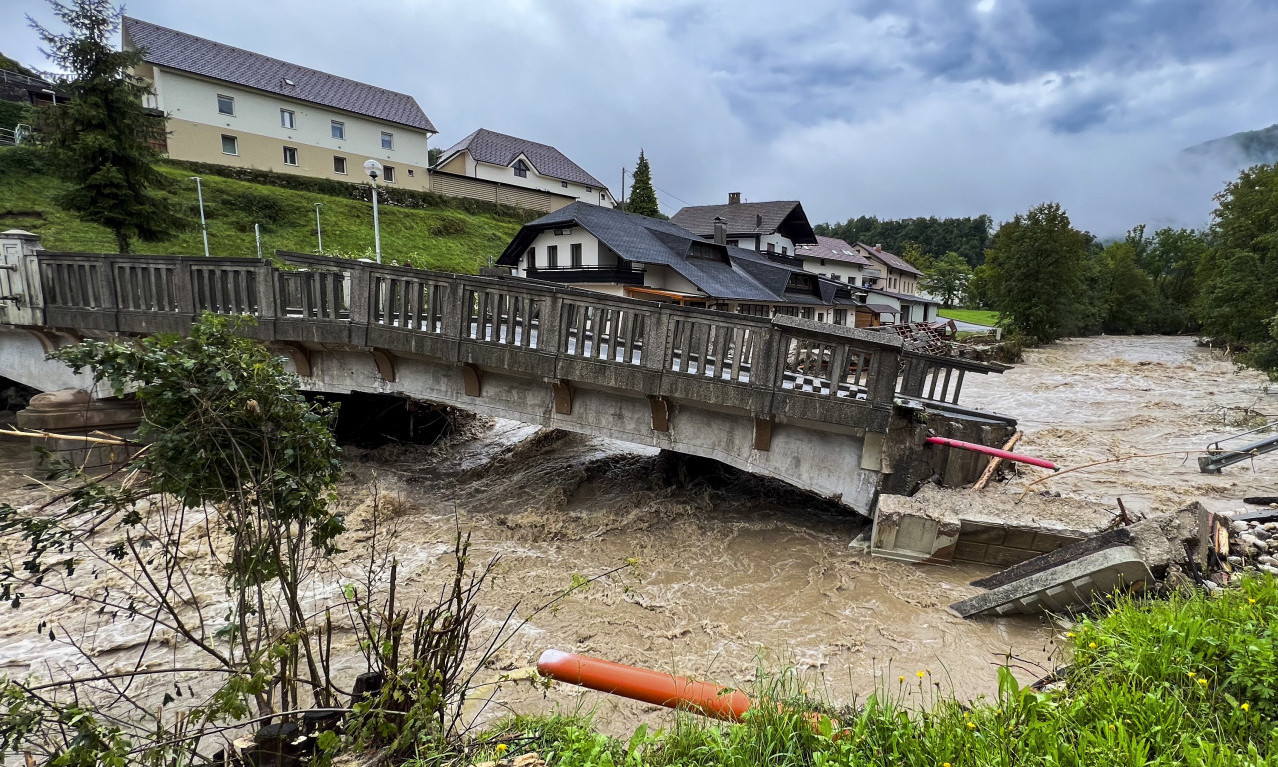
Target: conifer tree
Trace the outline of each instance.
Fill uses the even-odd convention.
[[[633,176],[633,180],[629,199],[626,203],[626,211],[654,218],[661,218],[660,211],[655,191],[652,185],[651,173],[650,168],[642,149]]]
[[[122,11],[105,0],[77,0],[69,5],[49,0],[54,14],[69,30],[58,34],[27,18],[44,43],[46,55],[71,76],[61,87],[68,94],[49,115],[44,138],[54,153],[58,170],[72,186],[57,200],[61,206],[77,213],[82,220],[104,226],[114,231],[120,253],[129,253],[133,240],[154,241],[165,238],[178,223],[167,201],[152,189],[164,180],[152,165],[157,155],[151,144],[163,134],[163,118],[148,113],[142,99],[152,91],[145,82],[131,75],[131,69],[142,62],[141,50],[114,50],[110,39],[119,28]]]

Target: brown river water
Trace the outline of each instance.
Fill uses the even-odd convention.
[[[581,589],[531,620],[494,658],[491,676],[531,665],[549,647],[744,686],[755,680],[757,668],[795,667],[834,705],[852,703],[903,675],[916,696],[915,671],[966,700],[996,692],[996,668],[1011,653],[1022,681],[1060,660],[1049,624],[1032,618],[964,621],[947,612],[946,605],[977,592],[967,582],[990,571],[975,567],[923,567],[873,559],[850,546],[866,522],[776,483],[733,473],[715,482],[673,487],[661,479],[658,455],[622,443],[549,432],[511,422],[480,421],[442,446],[350,451],[341,493],[352,510],[348,565],[367,541],[359,532],[374,482],[394,509],[403,594],[433,600],[447,568],[455,525],[472,533],[476,557],[500,556],[497,577],[486,591],[483,633],[512,605],[525,617],[580,576],[589,577],[637,558],[638,564]],[[1133,454],[1201,450],[1212,440],[1243,429],[1256,413],[1278,414],[1278,394],[1269,394],[1265,379],[1184,338],[1106,337],[1063,342],[1027,353],[1025,362],[1001,376],[969,377],[962,404],[1014,415],[1027,433],[1017,449],[1069,467]],[[1133,512],[1164,511],[1199,499],[1218,509],[1237,509],[1242,495],[1278,495],[1278,454],[1231,467],[1215,478],[1198,472],[1194,455],[1179,454],[1107,464],[1049,479],[1033,487],[1110,505],[1120,496]],[[479,716],[483,722],[508,711],[593,710],[600,728],[620,734],[641,722],[666,723],[666,713],[652,707],[559,685],[545,691],[507,683]],[[70,655],[33,635],[33,614],[0,612],[0,674],[46,673],[46,661],[74,669]],[[30,503],[46,492],[26,479],[30,464],[14,445],[0,443],[0,492],[12,502]],[[1044,470],[1030,469],[982,495],[987,510],[1014,515],[1016,496]],[[101,651],[129,644],[127,627],[113,625]],[[314,598],[322,602],[332,589],[318,588]],[[167,662],[185,654],[177,647]]]

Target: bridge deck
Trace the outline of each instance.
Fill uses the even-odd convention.
[[[29,252],[5,253],[0,285],[0,323],[38,337],[47,348],[58,344],[57,331],[77,335],[183,333],[203,312],[252,316],[257,324],[244,332],[274,345],[290,358],[306,386],[330,390],[371,389],[393,391],[593,433],[601,433],[713,457],[789,480],[828,495],[839,495],[860,512],[872,507],[881,469],[881,448],[898,395],[955,411],[965,374],[996,370],[976,362],[904,352],[897,336],[785,317],[767,319],[617,297],[538,281],[460,275],[301,254],[280,253],[282,264],[252,259]],[[822,443],[798,432],[819,432],[826,441],[853,440],[839,455],[846,477],[820,481],[795,477],[804,455],[768,455],[777,439],[812,457]],[[674,409],[699,413],[686,421],[736,436],[669,436]],[[589,424],[574,409],[574,400],[593,401]],[[637,402],[644,415],[642,427],[633,421]],[[363,359],[376,378],[359,371]]]

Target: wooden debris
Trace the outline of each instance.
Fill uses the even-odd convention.
[[[1003,459],[999,457],[994,457],[990,461],[981,476],[973,487],[973,492],[982,490],[992,476]],[[1020,439],[1023,435],[1023,431],[1017,430],[1002,448],[1002,450],[1009,451]]]

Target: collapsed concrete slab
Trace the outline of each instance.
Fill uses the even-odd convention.
[[[1011,614],[1036,614],[1044,612],[1064,612],[1090,603],[1099,597],[1120,592],[1127,593],[1139,592],[1153,581],[1153,576],[1135,548],[1119,544],[1035,573],[992,590],[952,605],[951,609],[961,617],[996,616]]]
[[[1103,532],[1078,542],[1023,562],[972,584],[992,590],[952,606],[953,610],[964,617],[1063,610],[1086,605],[1098,594],[1121,589],[1141,588],[1174,570],[1203,571],[1211,547],[1210,536],[1203,533],[1211,529],[1211,516],[1202,505],[1194,503],[1173,513],[1158,515],[1129,526]]]
[[[979,494],[956,492],[932,485],[926,485],[911,497],[884,495],[880,497],[872,534],[872,554],[904,561],[938,564],[964,562],[1006,567],[1080,541],[1112,520],[1113,514],[1098,504],[1075,499],[1031,495],[1018,502],[1016,494],[995,492]]]

